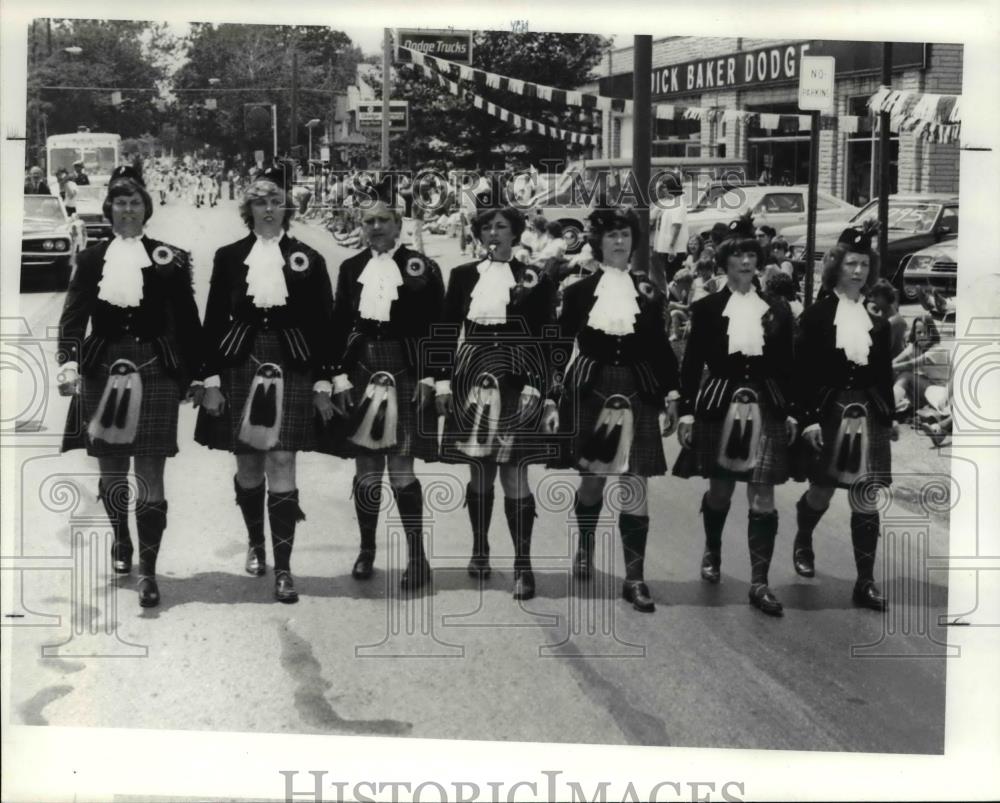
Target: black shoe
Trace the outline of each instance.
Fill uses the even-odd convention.
[[[764,613],[771,616],[783,616],[783,606],[766,584],[758,584],[751,587],[749,594],[749,598],[750,604],[759,609]]]
[[[805,547],[798,547],[793,550],[793,564],[795,572],[799,575],[803,577],[811,578],[815,576],[814,557],[813,550]]]
[[[888,609],[888,603],[886,598],[871,579],[864,581],[860,581],[855,585],[852,597],[854,604],[858,606],[881,612]]]
[[[578,579],[587,580],[591,578],[592,574],[592,555],[588,553],[586,549],[582,548],[578,548],[573,561],[573,573]]]
[[[131,570],[132,566],[133,549],[131,543],[120,542],[115,542],[112,546],[112,562],[114,574],[129,574]]]
[[[721,554],[707,550],[703,554],[701,569],[701,575],[702,579],[710,583],[719,583],[721,575],[720,571],[721,561]]]
[[[532,599],[535,595],[535,580],[531,569],[525,569],[521,570],[515,570],[513,589],[513,599],[518,600],[527,600]]]
[[[431,570],[429,565],[426,560],[409,563],[402,573],[400,580],[400,588],[405,591],[415,591],[429,583],[431,576]]]
[[[468,574],[473,577],[478,577],[484,579],[491,577],[491,568],[488,556],[482,555],[473,555],[471,558],[467,568]]]
[[[140,606],[146,608],[158,606],[160,601],[160,595],[155,577],[151,575],[140,575],[137,586],[139,601]]]
[[[372,550],[361,549],[352,569],[352,577],[357,580],[366,580],[372,577],[374,570],[374,562],[375,552]]]
[[[292,576],[289,571],[283,570],[277,570],[275,573],[275,598],[282,603],[296,603],[298,600],[298,595],[295,589]]]
[[[625,580],[623,586],[622,595],[625,600],[631,603],[634,608],[638,611],[647,613],[655,611],[655,605],[648,588],[644,581],[640,580]]]
[[[255,576],[264,576],[266,572],[266,556],[263,548],[258,548],[250,547],[247,552],[245,564],[245,571],[249,574]]]

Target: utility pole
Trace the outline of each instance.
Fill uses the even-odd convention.
[[[391,60],[392,36],[390,28],[384,28],[382,79],[382,108],[381,131],[381,164],[383,170],[390,170],[389,142],[390,132],[390,103],[392,79],[391,74]]]
[[[634,41],[633,102],[634,114],[633,131],[632,172],[640,194],[637,211],[640,224],[639,242],[635,244],[632,265],[634,270],[642,272],[649,269],[650,214],[648,193],[649,189],[651,165],[651,72],[652,35],[635,35]],[[665,290],[666,286],[666,276],[650,276],[654,284]]]
[[[290,115],[290,133],[289,150],[298,146],[298,128],[297,124],[298,104],[298,63],[297,50],[295,44],[295,39],[293,33],[292,46],[292,69],[291,92]]]
[[[890,116],[887,110],[879,113],[879,158],[878,245],[880,275],[884,277],[888,256],[888,214],[891,177],[890,162]],[[882,70],[881,81],[884,88],[889,89],[891,84],[892,42],[882,42]]]

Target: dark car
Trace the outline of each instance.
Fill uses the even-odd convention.
[[[889,196],[888,237],[888,254],[881,261],[880,274],[891,280],[907,301],[914,301],[918,298],[915,285],[906,286],[900,267],[903,257],[957,235],[959,226],[959,199],[957,194],[937,193],[918,194],[897,194]],[[862,225],[865,221],[877,219],[879,202],[875,198],[845,224],[817,224],[815,248],[810,262],[817,270],[824,255],[836,242],[844,227]],[[796,227],[784,233],[790,244],[792,261],[798,274],[806,270],[805,245],[806,241],[804,227]]]
[[[48,279],[57,289],[64,289],[69,283],[76,256],[82,245],[80,235],[60,199],[50,195],[25,195],[23,199],[24,209],[21,261],[21,278],[22,288],[36,279]]]

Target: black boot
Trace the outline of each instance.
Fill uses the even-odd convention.
[[[748,519],[748,537],[751,565],[751,588],[749,594],[750,603],[765,613],[772,616],[782,616],[783,606],[768,587],[768,573],[774,547],[778,526],[778,511],[762,513],[751,510]]]
[[[619,519],[619,527],[624,553],[626,578],[623,587],[623,598],[630,602],[636,610],[643,612],[653,612],[655,608],[650,592],[644,581],[644,560],[649,523],[649,517],[622,513]]]
[[[514,600],[529,600],[535,596],[535,584],[530,557],[533,529],[536,510],[534,497],[530,494],[522,499],[505,498],[505,513],[515,550],[513,596]]]
[[[251,488],[243,488],[234,475],[235,503],[240,507],[247,530],[248,538],[248,547],[245,563],[245,571],[249,574],[255,576],[263,576],[266,572],[266,554],[264,530],[265,482],[261,482],[259,486]]]
[[[403,525],[407,541],[408,561],[400,579],[400,587],[405,591],[415,591],[429,582],[431,578],[431,570],[424,551],[423,538],[423,508],[422,487],[418,479],[399,491],[394,489],[399,515]]]
[[[852,596],[856,605],[878,611],[887,611],[887,600],[874,582],[874,569],[880,526],[880,518],[877,512],[869,513],[851,512],[851,536],[858,577]]]
[[[603,499],[590,506],[582,504],[577,493],[575,500],[574,511],[576,516],[579,532],[578,546],[573,563],[573,574],[580,579],[585,580],[591,577],[593,569],[593,559],[597,524],[603,505]]]
[[[811,578],[815,576],[814,555],[812,544],[813,531],[827,509],[817,510],[808,505],[807,493],[803,493],[796,505],[797,515],[797,530],[793,547],[793,566],[798,575]]]
[[[128,485],[124,478],[108,483],[102,478],[99,482],[99,496],[113,529],[114,539],[111,554],[113,571],[118,574],[127,574],[131,571],[133,551],[128,521]]]
[[[362,481],[355,477],[353,483],[353,496],[360,534],[360,551],[352,569],[352,578],[359,580],[369,579],[373,575],[376,550],[376,537],[381,501],[382,488],[381,477]]]
[[[468,508],[473,537],[473,547],[472,556],[468,565],[469,576],[487,578],[491,576],[491,567],[489,561],[490,550],[488,536],[495,498],[494,492],[491,488],[486,494],[475,494],[469,482],[466,491],[466,504]]]
[[[139,548],[139,571],[137,588],[140,607],[156,607],[161,600],[156,580],[156,563],[164,530],[166,526],[167,504],[165,500],[137,505],[136,514]]]
[[[286,492],[277,492],[269,491],[267,505],[271,532],[272,548],[274,558],[275,598],[284,603],[294,603],[298,601],[298,597],[290,570],[290,558],[293,548],[297,522],[305,520],[305,515],[299,506],[298,489]]]
[[[701,511],[706,540],[701,567],[701,576],[703,580],[712,583],[720,582],[721,552],[722,535],[730,505],[721,510],[712,509],[708,503],[708,493],[706,492],[702,498]]]

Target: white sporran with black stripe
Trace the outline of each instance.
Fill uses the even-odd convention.
[[[864,404],[855,402],[846,405],[841,413],[841,420],[834,443],[828,473],[839,484],[850,485],[868,472],[868,411]]]
[[[499,383],[496,377],[492,374],[485,372],[478,376],[466,399],[462,414],[466,421],[470,421],[471,425],[467,438],[457,443],[457,448],[470,457],[485,457],[490,455],[496,447],[501,411],[501,397]]]
[[[284,382],[282,369],[278,364],[268,362],[259,365],[250,386],[249,393],[242,412],[238,439],[255,450],[266,451],[272,449],[278,444],[283,410]]]
[[[380,371],[372,374],[354,417],[357,425],[350,439],[355,444],[371,450],[389,449],[397,444],[398,436],[398,402],[395,378],[390,372]]]
[[[606,399],[599,414],[592,433],[581,447],[578,465],[583,470],[599,474],[621,474],[629,471],[629,459],[634,433],[634,414],[629,399],[621,394],[613,394]]]
[[[88,433],[91,439],[115,445],[129,445],[133,443],[137,434],[142,394],[142,382],[137,366],[131,360],[120,359],[112,364],[104,390],[96,410],[88,426]]]
[[[757,468],[760,456],[760,446],[763,424],[757,392],[749,388],[739,388],[734,392],[725,416],[717,460],[720,467],[733,472],[741,473]]]

